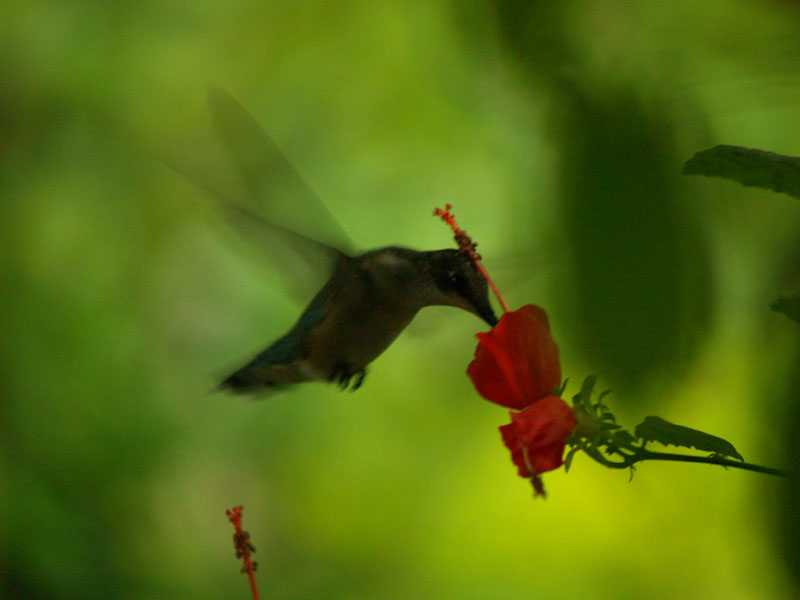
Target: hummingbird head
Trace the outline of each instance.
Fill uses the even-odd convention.
[[[450,305],[461,308],[479,316],[492,327],[498,322],[489,300],[487,281],[477,270],[470,261],[457,250],[453,249],[445,249],[436,251],[424,252],[429,274],[432,278],[435,285],[435,289],[430,304]]]

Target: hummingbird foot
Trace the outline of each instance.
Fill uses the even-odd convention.
[[[343,391],[349,387],[351,392],[360,388],[366,375],[366,369],[353,370],[352,366],[346,363],[337,363],[332,370],[329,376],[328,380],[332,382],[336,382]],[[355,381],[350,388],[351,381],[355,376]]]
[[[362,369],[355,373],[356,381],[350,389],[351,392],[353,392],[360,388],[366,376],[366,369]]]

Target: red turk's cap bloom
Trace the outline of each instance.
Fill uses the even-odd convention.
[[[527,478],[558,468],[563,464],[563,454],[567,439],[576,425],[576,419],[572,410],[563,399],[555,396],[549,396],[538,401],[519,413],[510,413],[512,422],[499,428],[504,442],[511,452],[512,460],[517,467],[520,476]]]
[[[523,411],[511,414],[512,422],[500,428],[504,443],[511,450],[513,462],[518,466],[520,476],[531,479],[536,495],[545,495],[540,474],[563,465],[563,454],[567,439],[576,425],[575,414],[562,399],[553,395],[562,383],[558,349],[551,335],[547,316],[544,310],[534,305],[526,305],[512,313],[484,268],[475,249],[476,245],[457,224],[451,212],[451,206],[447,205],[444,210],[436,209],[435,214],[447,222],[453,230],[461,252],[471,260],[477,270],[484,276],[503,306],[504,314],[491,331],[477,334],[479,341],[474,358],[466,370],[478,392],[486,399],[496,404]]]
[[[466,371],[478,391],[487,400],[506,407],[521,410],[550,395],[561,384],[561,373],[557,346],[551,336],[548,319],[544,310],[534,305],[527,305],[515,311],[504,313],[496,326],[489,332],[477,334],[479,341],[473,360]]]

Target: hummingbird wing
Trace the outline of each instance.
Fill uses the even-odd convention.
[[[212,196],[236,230],[258,245],[287,283],[289,294],[299,300],[307,302],[331,275],[342,256],[351,253],[353,244],[339,224],[277,146],[267,135],[252,116],[230,95],[218,88],[210,88],[208,98],[212,128],[231,164],[235,177],[221,177],[206,165],[190,166],[183,161],[166,160],[167,165]],[[219,165],[217,171],[225,171],[225,165]]]
[[[210,88],[208,95],[208,103],[212,121],[212,128],[233,160],[241,178],[250,194],[256,214],[261,214],[268,220],[295,231],[304,232],[305,236],[345,252],[351,252],[353,244],[335,218],[278,147],[267,135],[252,116],[231,96],[219,88]]]

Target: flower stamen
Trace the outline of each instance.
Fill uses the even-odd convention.
[[[454,238],[459,247],[460,253],[473,263],[473,265],[486,280],[500,303],[504,312],[509,312],[510,310],[508,305],[500,293],[499,289],[489,275],[482,263],[480,254],[476,251],[477,245],[466,232],[458,226],[454,216],[451,212],[452,205],[447,203],[444,210],[437,207],[434,212],[434,216],[438,216],[450,226],[454,233]]]

